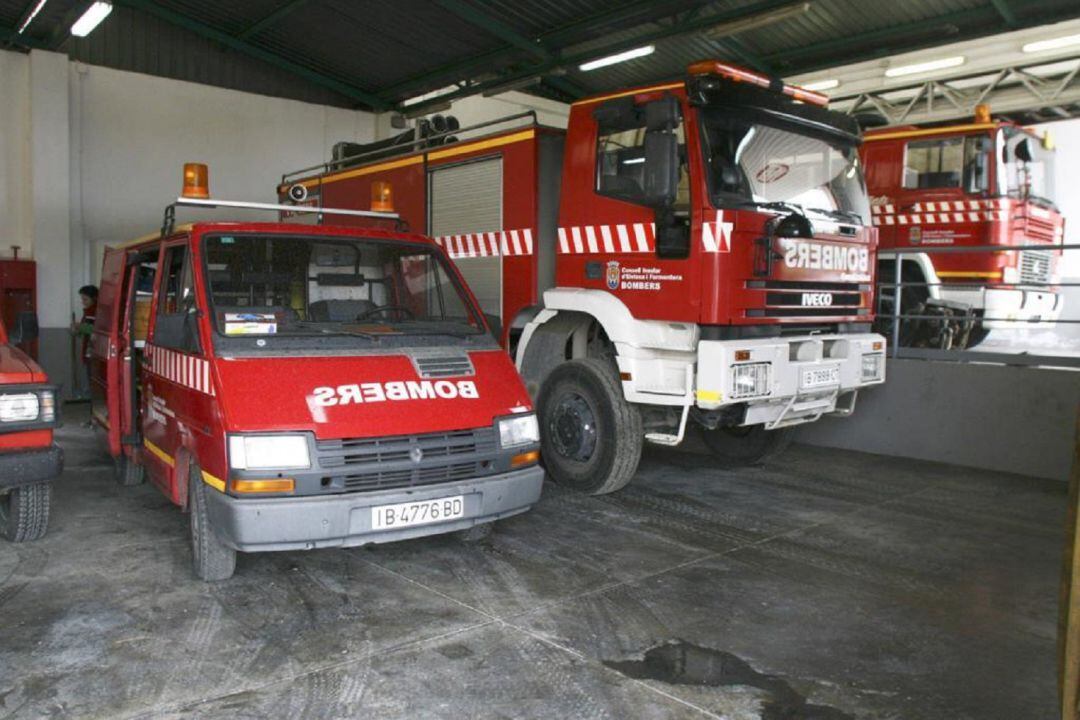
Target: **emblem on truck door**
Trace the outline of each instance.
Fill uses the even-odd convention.
[[[606,283],[609,290],[615,290],[619,288],[620,274],[620,267],[618,261],[611,261],[607,263],[606,272]]]

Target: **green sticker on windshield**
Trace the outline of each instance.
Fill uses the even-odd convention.
[[[235,240],[233,237],[229,236],[225,236],[220,238],[220,240],[222,244],[234,244]]]

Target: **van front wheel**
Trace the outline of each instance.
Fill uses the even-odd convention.
[[[207,487],[203,481],[201,471],[197,464],[192,461],[189,479],[189,498],[190,530],[193,553],[193,566],[196,576],[205,581],[215,581],[226,580],[234,574],[236,561],[236,551],[222,544],[211,527],[207,507]]]
[[[51,482],[39,482],[33,484],[17,487],[0,496],[0,535],[12,542],[25,542],[40,539],[46,532],[50,515]]]

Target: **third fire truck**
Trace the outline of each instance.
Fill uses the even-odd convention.
[[[590,493],[608,493],[627,484],[637,468],[643,441],[674,446],[682,441],[688,424],[699,425],[710,448],[728,461],[753,462],[778,451],[794,425],[852,412],[858,390],[884,381],[884,338],[871,332],[876,237],[858,153],[860,134],[854,120],[826,108],[826,97],[722,63],[706,60],[690,66],[684,79],[584,99],[572,105],[566,131],[529,123],[504,128],[489,122],[473,129],[491,132],[466,138],[469,128],[419,138],[410,133],[335,156],[333,162],[287,174],[277,189],[284,202],[359,208],[393,206],[414,230],[434,236],[454,259],[487,313],[501,321],[500,339],[511,352],[539,407],[544,465],[555,480]]]
[[[992,119],[988,106],[981,105],[973,122],[932,128],[894,127],[867,132],[862,151],[873,208],[874,223],[879,229],[882,251],[879,257],[880,282],[896,283],[896,257],[901,257],[901,313],[900,345],[973,348],[994,329],[1017,327],[1019,322],[1056,320],[1062,309],[1062,296],[1053,289],[1059,257],[1052,247],[1064,240],[1064,219],[1054,203],[1054,151],[1049,138],[1014,123]],[[1025,248],[1014,252],[914,252],[897,255],[893,249],[966,247]],[[882,295],[880,330],[890,330],[893,290],[887,285]]]

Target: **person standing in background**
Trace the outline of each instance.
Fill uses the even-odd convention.
[[[82,339],[79,345],[79,356],[83,369],[82,377],[84,384],[79,390],[78,395],[89,399],[90,385],[90,340],[96,318],[98,293],[98,288],[93,285],[85,285],[78,290],[83,309],[82,317],[79,321],[72,324],[71,330],[76,340]]]

